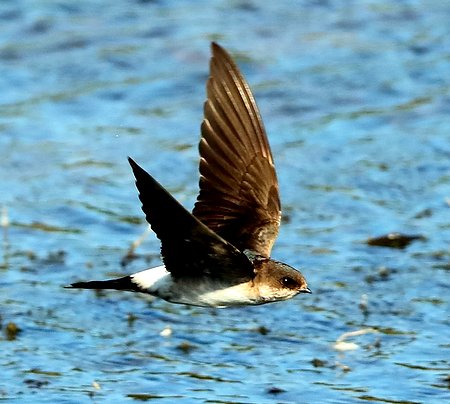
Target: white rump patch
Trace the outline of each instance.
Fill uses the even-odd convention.
[[[172,284],[169,272],[165,269],[164,265],[152,268],[130,275],[132,281],[145,291],[152,294],[156,291],[164,290]]]

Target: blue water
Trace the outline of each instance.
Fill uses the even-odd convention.
[[[443,1],[250,1],[5,1],[0,1],[0,202],[3,219],[0,274],[0,401],[39,403],[126,402],[294,403],[442,403],[450,399],[449,279],[450,253],[450,3]],[[185,307],[126,293],[65,290],[62,286],[72,281],[121,275],[159,264],[159,241],[151,234],[137,250],[138,258],[122,268],[121,261],[133,241],[146,229],[126,156],[131,155],[169,189],[189,209],[197,196],[197,150],[211,39],[232,51],[253,89],[267,128],[277,166],[285,219],[272,256],[302,269],[314,294],[271,305],[218,310]],[[425,237],[402,250],[367,246],[366,239],[396,231]],[[369,328],[374,331],[345,339],[356,349],[339,351],[334,344],[343,333]],[[21,329],[17,335],[6,332],[10,322]]]

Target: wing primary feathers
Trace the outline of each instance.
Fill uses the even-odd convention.
[[[200,191],[194,208],[193,214],[215,232],[242,251],[251,250],[264,256],[269,256],[279,228],[281,211],[277,179],[271,151],[257,105],[247,83],[235,63],[225,50],[216,43],[212,43],[212,56],[210,64],[210,77],[207,83],[207,99],[204,106],[204,119],[201,126],[200,155]]]
[[[136,180],[136,185],[139,192],[139,198],[142,203],[142,209],[146,216],[146,219],[161,242],[161,254],[166,268],[174,278],[189,277],[196,278],[204,276],[211,278],[228,279],[231,273],[235,278],[233,282],[251,279],[254,275],[252,265],[246,256],[234,246],[215,233],[188,211],[166,190],[149,174],[130,158],[128,158]]]

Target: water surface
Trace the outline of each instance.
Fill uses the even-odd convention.
[[[40,2],[23,0],[0,2],[0,197],[4,226],[0,273],[0,399],[14,402],[72,402],[355,403],[444,403],[449,396],[450,147],[450,5],[441,1],[279,1],[272,5],[254,1],[179,2],[175,1],[76,1]],[[217,40],[234,54],[252,86],[266,124],[278,171],[284,215],[283,225],[272,256],[303,270],[314,294],[267,306],[218,310],[184,307],[125,293],[64,290],[62,286],[72,281],[121,275],[159,264],[159,241],[151,234],[137,250],[138,257],[125,267],[120,264],[130,245],[146,228],[126,156],[131,155],[190,209],[197,194],[197,146],[211,40]],[[394,231],[424,236],[402,250],[367,246],[366,239]],[[372,331],[345,339],[351,350],[339,350],[336,342],[342,334],[364,329]],[[12,322],[21,332],[12,333]]]

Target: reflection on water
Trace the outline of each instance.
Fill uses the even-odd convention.
[[[435,0],[424,3],[390,2],[278,2],[271,5],[254,2],[108,2],[28,2],[0,2],[0,194],[2,237],[0,276],[0,399],[28,402],[152,401],[252,403],[342,403],[367,401],[389,403],[443,403],[449,396],[448,294],[450,257],[449,92],[449,4]],[[267,306],[220,310],[184,307],[125,293],[68,291],[61,287],[77,279],[100,278],[126,273],[159,264],[159,243],[151,234],[128,260],[123,260],[131,244],[146,228],[126,158],[132,155],[189,208],[197,193],[197,146],[211,39],[232,50],[253,87],[267,127],[277,164],[285,216],[273,256],[303,269],[314,294]],[[401,249],[366,245],[368,240],[395,232],[422,237]]]

